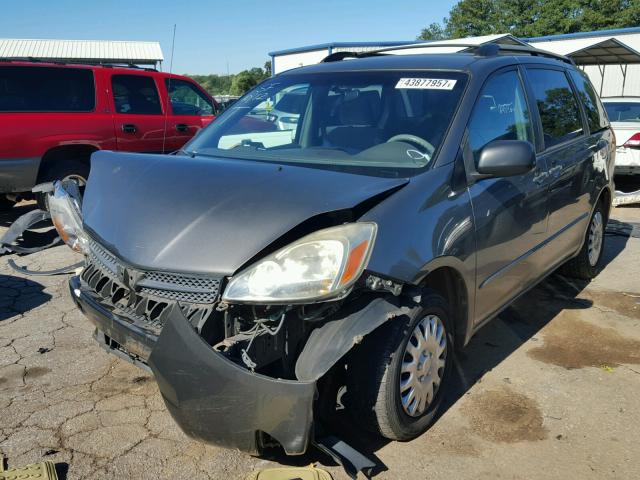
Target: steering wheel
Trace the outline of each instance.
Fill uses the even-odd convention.
[[[409,134],[398,134],[388,139],[386,143],[395,142],[404,142],[412,144],[417,146],[428,153],[430,157],[434,154],[435,149],[429,142],[422,138],[415,135]]]

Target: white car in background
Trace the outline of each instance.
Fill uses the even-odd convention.
[[[615,163],[615,171],[616,175],[640,175],[640,97],[610,97],[601,99],[606,110],[615,134],[617,147]]]

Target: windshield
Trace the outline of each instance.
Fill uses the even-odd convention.
[[[442,142],[465,86],[467,75],[457,72],[427,71],[399,72],[349,72],[325,74],[298,74],[272,78],[261,84],[235,103],[221,116],[183,149],[189,153],[232,158],[311,165],[349,170],[356,169],[372,174],[411,175],[413,170],[424,168],[432,161]]]
[[[636,103],[632,102],[606,102],[604,105],[611,122],[640,122],[640,102]]]

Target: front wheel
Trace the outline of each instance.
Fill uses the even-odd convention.
[[[571,277],[586,280],[591,280],[598,274],[602,266],[602,259],[604,248],[606,221],[606,217],[603,204],[600,200],[597,205],[590,219],[589,225],[580,251],[578,255],[569,261],[562,267],[561,272]]]
[[[445,391],[450,382],[453,358],[453,338],[448,304],[443,297],[432,291],[427,291],[423,297],[422,304],[413,309],[409,315],[404,315],[388,322],[368,336],[353,352],[348,365],[347,378],[347,388],[348,404],[355,420],[365,429],[377,432],[388,439],[404,441],[415,438],[427,430],[441,403]]]

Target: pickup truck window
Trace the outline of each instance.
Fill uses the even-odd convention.
[[[95,107],[95,85],[92,71],[88,69],[72,68],[1,66],[0,71],[0,112],[91,112]]]
[[[174,115],[213,115],[214,109],[210,100],[192,84],[186,81],[172,78],[166,78],[165,82],[171,104],[172,110]]]
[[[582,135],[583,128],[576,99],[564,71],[534,68],[528,70],[528,72],[542,124],[545,148],[549,148]]]
[[[113,75],[112,80],[112,87],[114,98],[116,112],[126,114],[139,114],[162,115],[162,110],[158,93],[154,80],[151,77],[138,75]]]
[[[470,145],[476,162],[483,147],[494,140],[521,140],[533,142],[532,128],[530,114],[520,79],[516,71],[507,71],[490,78],[485,85],[475,105],[468,128]]]

